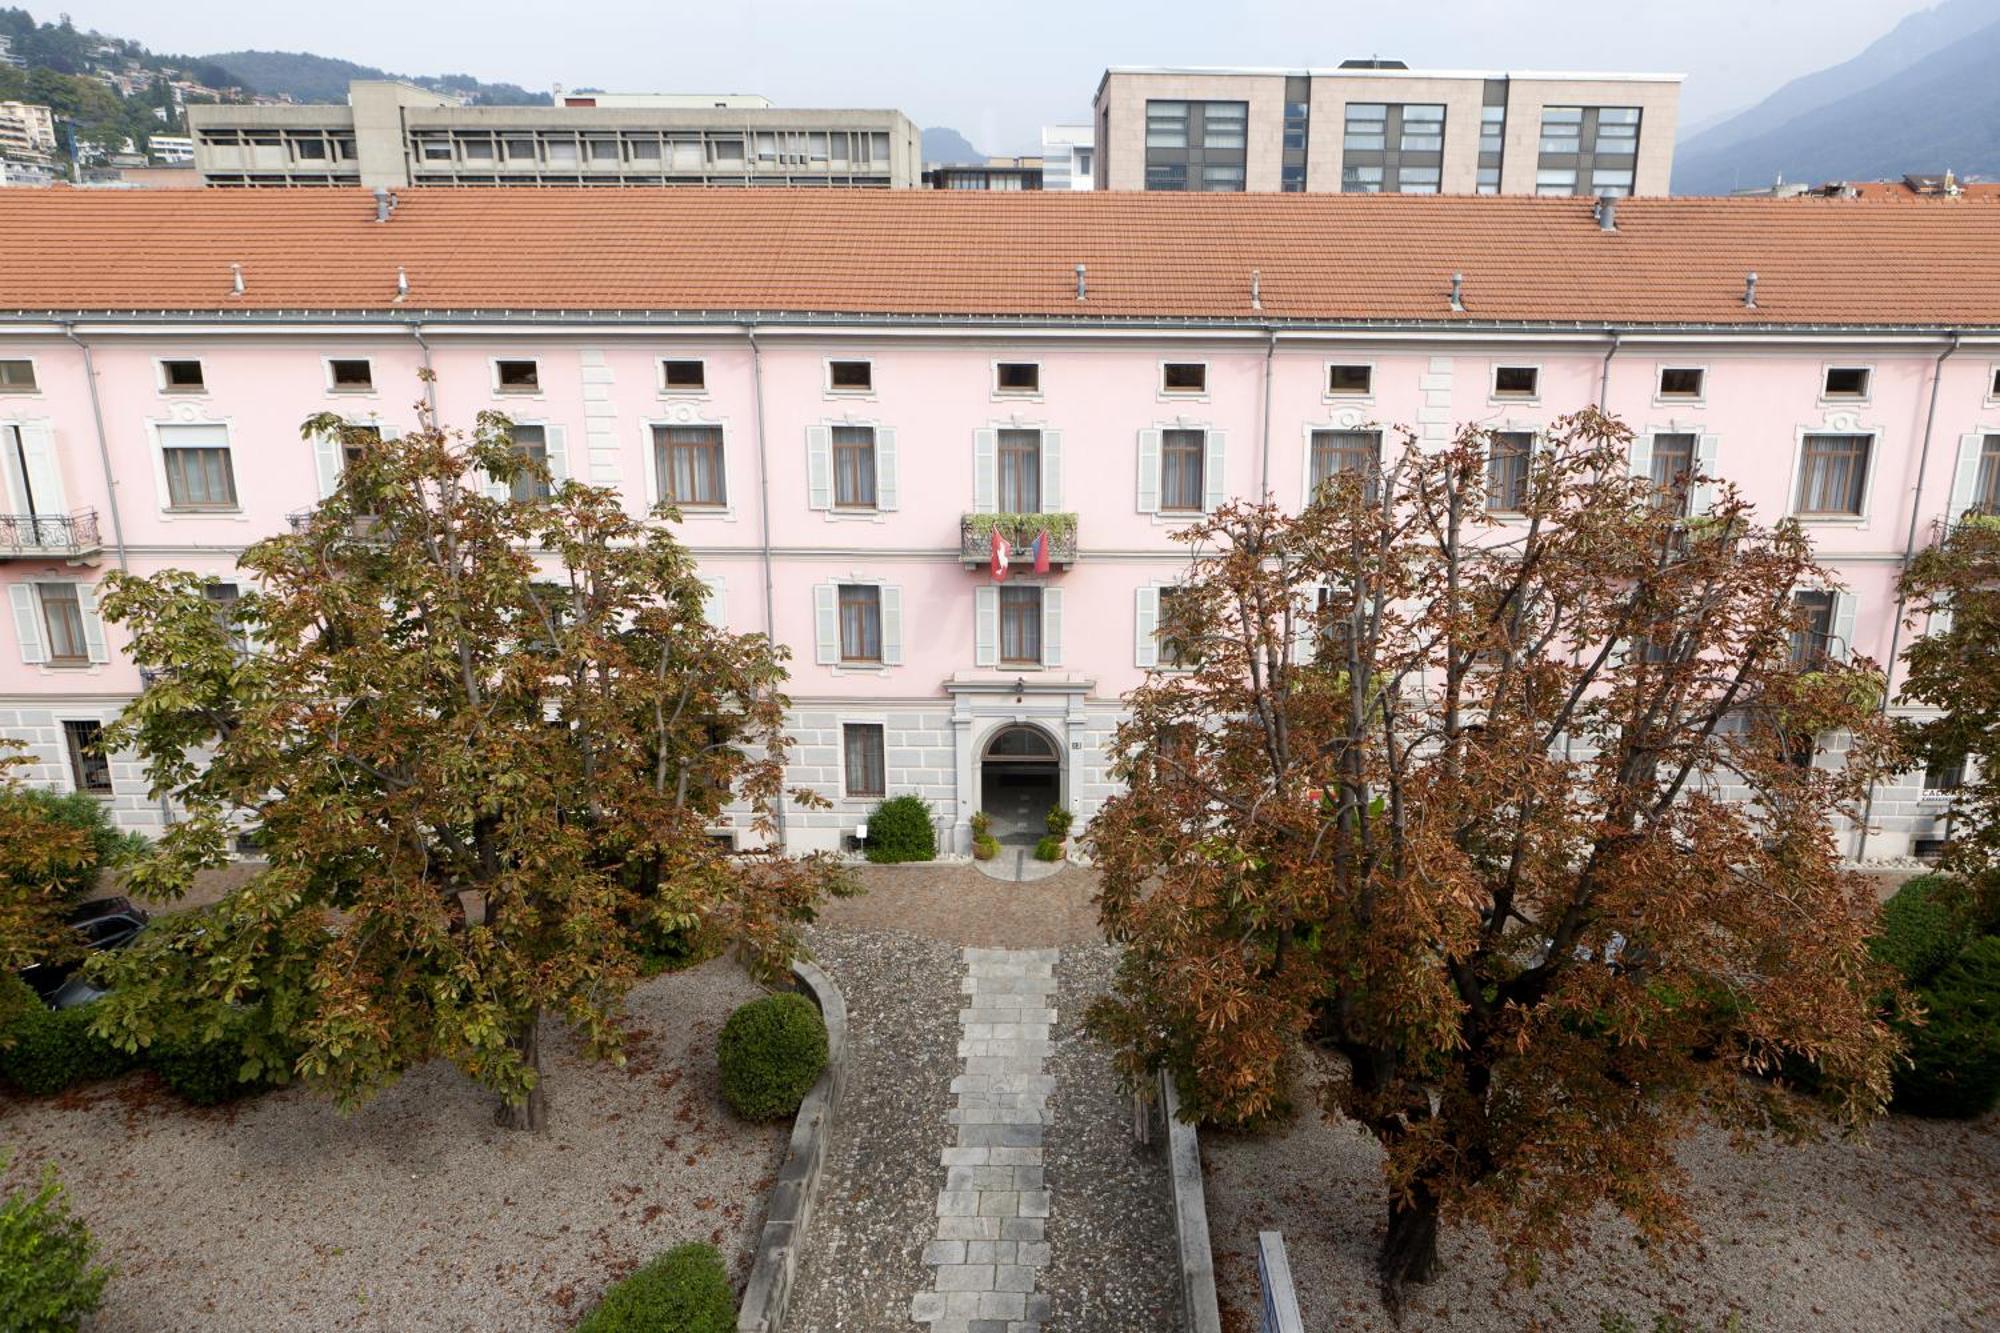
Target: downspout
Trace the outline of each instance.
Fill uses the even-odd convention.
[[[76,334],[73,321],[64,321],[62,325],[64,336],[79,348],[82,355],[102,472],[106,488],[107,504],[113,534],[116,557],[121,571],[129,571],[129,566],[103,415],[91,347]]]
[[[761,346],[757,340],[756,320],[752,319],[746,327],[746,337],[752,354],[755,433],[760,489],[759,553],[763,570],[765,631],[768,643],[776,647],[774,573],[770,517],[770,478],[766,440],[764,392],[761,368]],[[780,852],[788,850],[788,829],[783,785],[781,784],[774,801]]]
[[[429,346],[424,336],[420,321],[412,321],[409,326],[412,335],[420,350],[423,368],[426,373],[424,384],[426,404],[432,418],[433,428],[437,426],[437,403],[434,374]]]
[[[1260,485],[1261,498],[1265,503],[1270,500],[1271,405],[1272,393],[1273,363],[1277,332],[1275,326],[1267,327],[1267,346],[1263,369],[1261,428],[1262,439]]]
[[[1608,383],[1611,361],[1620,349],[1622,334],[1613,328],[1610,332],[1610,344],[1603,358],[1600,375],[1600,387],[1598,405],[1600,412],[1608,412]]]
[[[1904,551],[1900,566],[1896,603],[1881,699],[1877,715],[1886,716],[1890,701],[1889,683],[1893,678],[1908,599],[1902,590],[1902,575],[1906,574],[1914,558],[1918,535],[1923,495],[1944,363],[1960,349],[1962,334],[1954,330],[1950,336],[1950,343],[1939,355],[1934,365]],[[1853,860],[1859,865],[1865,856],[1877,783],[1872,777],[1866,791]]]

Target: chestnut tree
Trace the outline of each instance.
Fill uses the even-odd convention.
[[[1832,826],[1885,753],[1877,672],[1806,635],[1793,593],[1828,584],[1796,526],[1759,527],[1735,493],[1689,479],[1663,491],[1630,472],[1626,429],[1594,411],[1558,421],[1521,456],[1518,440],[1467,427],[1446,448],[1421,450],[1408,435],[1382,468],[1337,476],[1300,515],[1239,502],[1191,527],[1191,570],[1162,606],[1162,670],[1134,692],[1116,743],[1126,788],[1091,825],[1105,931],[1126,947],[1115,989],[1092,1015],[1134,1078],[1164,1067],[1194,1118],[1249,1123],[1282,1110],[1302,1039],[1339,1056],[1318,1096],[1386,1149],[1387,1224],[1377,1262],[1388,1302],[1436,1270],[1439,1223],[1475,1223],[1491,1233],[1518,1274],[1571,1244],[1594,1206],[1613,1204],[1652,1242],[1689,1234],[1672,1145],[1702,1115],[1740,1131],[1805,1132],[1870,1116],[1884,1101],[1895,1040],[1877,1009],[1886,979],[1868,956],[1873,896],[1841,867]],[[1788,1091],[1784,1073],[1811,1067],[1813,1096]],[[1831,734],[1847,737],[1843,764],[1817,753]]]

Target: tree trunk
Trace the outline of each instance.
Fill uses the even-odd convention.
[[[540,1052],[540,1008],[532,1010],[523,1030],[517,1033],[512,1040],[525,1068],[534,1074],[534,1084],[519,1103],[503,1099],[496,1110],[495,1121],[499,1127],[539,1132],[546,1127],[547,1104]]]
[[[1409,1197],[1391,1199],[1387,1229],[1378,1256],[1378,1274],[1381,1280],[1383,1300],[1393,1314],[1401,1315],[1403,1289],[1407,1284],[1427,1282],[1438,1270],[1438,1201],[1426,1181],[1414,1181]]]

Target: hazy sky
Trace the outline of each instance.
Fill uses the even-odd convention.
[[[1685,73],[1683,120],[1697,124],[1748,105],[1791,78],[1851,56],[1930,0],[1395,0],[1364,5],[1333,0],[982,0],[712,0],[699,4],[618,0],[444,2],[419,0],[340,0],[338,4],[228,0],[165,5],[156,0],[13,0],[48,20],[61,4],[78,24],[142,41],[153,49],[194,53],[246,48],[312,51],[406,73],[462,72],[533,88],[595,86],[620,91],[758,92],[789,105],[895,106],[926,126],[953,126],[988,153],[1034,150],[1043,122],[1086,122],[1097,80],[1106,64],[1332,65],[1348,57],[1378,55],[1430,67],[1662,71]]]

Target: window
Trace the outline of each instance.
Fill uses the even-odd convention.
[[[1591,194],[1602,197],[1625,197],[1632,195],[1636,173],[1631,168],[1617,169],[1593,168],[1591,175]]]
[[[102,725],[91,720],[66,720],[62,723],[74,790],[95,795],[110,795],[113,791],[108,759],[101,750]]]
[[[1400,150],[1406,152],[1442,152],[1446,108],[1438,104],[1411,104],[1401,107],[1401,121]]]
[[[1342,173],[1342,191],[1352,193],[1362,192],[1373,193],[1381,191],[1385,170],[1379,166],[1344,165]]]
[[[879,664],[883,660],[882,641],[881,590],[878,586],[842,584],[838,588],[837,597],[839,614],[840,660],[845,663]]]
[[[1161,101],[1148,101],[1146,105],[1146,147],[1184,148],[1188,146],[1188,130],[1189,112],[1187,102]]]
[[[1481,166],[1476,169],[1476,193],[1484,195],[1498,194],[1500,185],[1500,168],[1496,166]]]
[[[89,661],[89,651],[77,586],[72,583],[40,583],[35,585],[47,638],[49,663],[63,665],[79,665]]]
[[[372,363],[366,359],[333,359],[328,362],[330,385],[335,392],[367,392],[373,390]]]
[[[232,646],[239,652],[247,651],[248,641],[237,621],[237,609],[241,594],[237,584],[229,582],[215,582],[205,585],[204,594],[218,625],[227,635]]]
[[[205,382],[202,365],[199,360],[165,360],[160,363],[162,391],[170,393],[205,393]]]
[[[1928,764],[1925,770],[1921,790],[1925,797],[1949,797],[1960,791],[1964,784],[1967,762],[1966,756],[1962,753],[1947,759],[1935,759]]]
[[[224,427],[200,425],[180,426],[158,426],[170,509],[232,509],[237,505],[231,456]]]
[[[534,360],[500,360],[495,363],[496,388],[502,393],[536,393],[540,391],[538,362]]]
[[[1001,393],[1033,394],[1040,391],[1039,363],[1003,363],[996,364],[996,390]]]
[[[653,429],[656,471],[662,500],[685,507],[723,507],[726,503],[722,428],[718,426],[657,426]]]
[[[1281,192],[1294,193],[1305,192],[1306,172],[1305,164],[1298,162],[1286,162],[1281,165]]]
[[[1830,367],[1825,372],[1823,396],[1829,398],[1865,398],[1869,389],[1870,370],[1862,367]]]
[[[1661,509],[1674,514],[1684,514],[1687,508],[1690,490],[1689,482],[1694,472],[1697,437],[1692,433],[1662,433],[1654,436],[1652,442],[1651,479],[1658,492],[1656,503]]]
[[[1191,610],[1189,604],[1190,590],[1183,588],[1162,588],[1159,593],[1158,628],[1158,665],[1164,668],[1190,668],[1199,664],[1200,656],[1192,627],[1184,623]]]
[[[880,724],[860,724],[850,723],[843,726],[845,793],[848,797],[880,797],[886,795],[886,783],[884,753],[884,727]]]
[[[1381,434],[1373,431],[1315,430],[1310,435],[1309,485],[1313,495],[1330,479],[1340,474],[1355,474],[1364,478],[1372,494],[1374,477],[1379,461]]]
[[[1346,105],[1343,142],[1344,149],[1369,150],[1382,150],[1386,148],[1387,123],[1388,108],[1385,104],[1351,104]]]
[[[664,391],[671,393],[691,393],[705,390],[705,363],[700,360],[662,360],[661,364],[662,384]]]
[[[1204,508],[1204,468],[1207,433],[1198,429],[1170,429],[1162,431],[1160,509],[1164,511],[1199,512]]]
[[[1406,194],[1439,194],[1441,179],[1441,168],[1434,166],[1403,166],[1398,173],[1397,191]]]
[[[1575,168],[1558,168],[1554,169],[1538,169],[1536,177],[1536,194],[1546,196],[1556,196],[1573,195],[1576,191],[1577,173]]]
[[[1201,393],[1206,391],[1206,363],[1164,363],[1162,373],[1162,391],[1169,393]]]
[[[1658,392],[1660,398],[1698,399],[1702,396],[1704,385],[1704,371],[1699,368],[1664,367],[1660,370]]]
[[[539,425],[515,424],[511,430],[512,451],[518,456],[531,461],[546,469],[548,462],[547,437],[546,429]],[[515,474],[511,484],[511,497],[517,501],[528,501],[549,498],[552,489],[547,476],[525,471]]]
[[[836,508],[873,509],[877,506],[877,471],[874,428],[866,426],[834,426],[831,431],[831,460],[833,476],[833,503]]]
[[[1872,436],[1857,434],[1813,434],[1804,438],[1797,512],[1804,515],[1847,516],[1858,517],[1862,513]]]
[[[1242,191],[1245,187],[1245,167],[1241,164],[1209,164],[1202,167],[1202,189],[1209,192],[1223,192]]]
[[[1539,148],[1541,153],[1574,154],[1580,151],[1582,140],[1583,107],[1544,107]]]
[[[1146,165],[1145,188],[1150,191],[1185,191],[1187,184],[1187,165],[1183,163],[1150,163]]]
[[[1526,509],[1533,435],[1525,432],[1495,432],[1490,440],[1487,472],[1488,490],[1485,507],[1492,512],[1520,512]]]
[[[1372,366],[1365,364],[1335,364],[1328,367],[1328,393],[1336,395],[1368,395],[1372,390]]]
[[[295,159],[301,161],[325,161],[328,155],[326,142],[322,139],[304,139],[293,141],[292,146]]]
[[[999,591],[1000,664],[1010,666],[1040,665],[1042,658],[1042,589],[1034,586],[1002,586]]]
[[[1497,154],[1502,153],[1506,111],[1505,105],[1487,105],[1482,107],[1478,151],[1483,154]]]
[[[1532,398],[1538,393],[1538,367],[1526,366],[1497,366],[1494,371],[1493,392],[1495,397]]]
[[[828,362],[828,383],[831,390],[837,392],[866,392],[872,390],[872,361],[842,360]]]
[[[1802,669],[1811,669],[1823,663],[1831,651],[1835,595],[1829,591],[1805,591],[1794,594],[1794,606],[1797,617],[1791,637],[1790,660],[1793,666]]]
[[[1203,147],[1210,149],[1244,149],[1247,141],[1247,102],[1228,102],[1218,101],[1203,103]]]
[[[998,434],[996,466],[997,470],[997,506],[1002,513],[1035,513],[1041,511],[1041,436],[1039,431],[1028,429],[1002,429]]]
[[[1985,435],[1983,439],[1975,477],[1974,489],[1967,512],[1982,515],[2000,515],[2000,435]]]
[[[0,360],[0,393],[31,393],[36,391],[37,385],[33,362],[23,359]]]
[[[1596,129],[1594,152],[1598,157],[1635,156],[1642,109],[1635,107],[1598,107],[1596,111]]]

